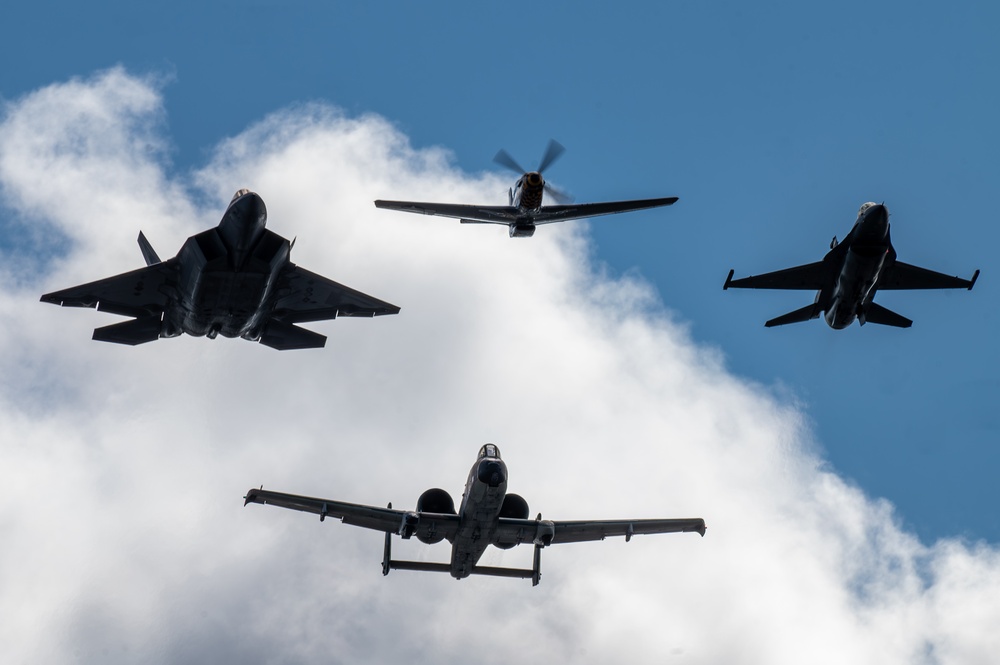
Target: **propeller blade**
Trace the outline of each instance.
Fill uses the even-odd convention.
[[[516,172],[519,176],[528,172],[518,164],[505,150],[501,149],[495,156],[493,161],[498,164]]]
[[[551,138],[537,170],[540,173],[544,172],[550,165],[560,157],[565,150],[563,146]]]
[[[566,205],[573,203],[574,199],[571,195],[550,185],[548,182],[543,187],[548,194],[557,204]]]

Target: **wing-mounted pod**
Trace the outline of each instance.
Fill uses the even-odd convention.
[[[432,488],[419,495],[416,508],[417,515],[422,513],[457,514],[453,499],[447,491],[439,488]],[[417,539],[426,544],[434,544],[440,542],[444,539],[444,533],[417,533]]]

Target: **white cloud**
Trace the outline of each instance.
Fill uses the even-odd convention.
[[[0,185],[17,233],[30,221],[46,229],[33,246],[64,236],[65,253],[43,263],[41,273],[4,272],[0,316],[5,339],[0,390],[0,530],[0,660],[7,662],[468,662],[528,661],[726,663],[987,663],[1000,651],[1000,554],[992,547],[945,540],[926,547],[899,526],[888,503],[872,500],[831,472],[817,455],[801,413],[763,388],[729,375],[717,351],[697,346],[640,279],[610,279],[591,263],[584,224],[542,228],[531,241],[509,241],[505,230],[376,210],[375,198],[501,202],[508,181],[458,172],[442,150],[416,151],[392,125],[377,117],[349,118],[324,105],[285,109],[223,144],[200,172],[176,175],[164,159],[164,114],[158,84],[117,69],[38,91],[9,105],[0,131]],[[173,339],[133,348],[91,342],[90,330],[115,316],[39,304],[38,294],[142,265],[134,237],[141,226],[163,256],[173,254],[187,235],[217,222],[233,191],[246,185],[263,195],[274,232],[299,238],[292,256],[298,264],[403,307],[400,316],[310,324],[330,337],[326,350],[282,353],[240,340]],[[241,507],[241,494],[252,485],[359,502],[413,505],[422,490],[437,485],[457,495],[480,444],[498,442],[511,470],[510,488],[549,518],[705,517],[710,527],[704,540],[690,534],[548,548],[541,587],[514,581],[398,572],[381,579],[381,535],[269,507]],[[399,556],[444,559],[447,550],[396,542]],[[531,550],[487,553],[489,564],[525,565]]]

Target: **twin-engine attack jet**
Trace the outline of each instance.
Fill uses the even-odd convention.
[[[509,201],[507,206],[482,206],[476,205],[378,200],[374,202],[376,207],[430,215],[437,215],[459,219],[462,224],[500,224],[509,226],[509,237],[531,237],[538,225],[671,205],[677,201],[677,197],[571,205],[571,198],[550,186],[543,177],[543,173],[564,151],[563,145],[551,140],[537,170],[527,172],[503,149],[495,156],[494,161],[516,172],[520,176],[514,187],[509,190]],[[543,206],[543,195],[546,190],[559,205]]]
[[[243,188],[235,194],[218,226],[187,239],[176,257],[162,262],[141,231],[138,240],[147,267],[42,296],[41,301],[65,306],[88,307],[134,318],[129,321],[94,329],[94,340],[133,345],[178,335],[240,337],[281,350],[324,347],[326,337],[294,324],[350,316],[374,316],[399,313],[399,308],[305,270],[290,262],[291,242],[265,228],[267,213],[263,200],[255,193]]]
[[[765,322],[765,326],[770,327],[815,319],[823,312],[827,323],[834,329],[845,329],[857,318],[862,326],[867,322],[905,328],[911,327],[912,321],[873,302],[877,290],[898,290],[964,288],[971,290],[979,276],[978,268],[970,280],[950,276],[897,261],[890,237],[889,212],[883,204],[868,202],[861,206],[854,226],[843,242],[838,243],[835,236],[831,242],[831,248],[822,261],[770,273],[733,280],[733,269],[729,273],[723,288],[748,288],[802,290],[817,290],[815,303]]]
[[[456,512],[452,498],[445,490],[434,488],[426,491],[419,497],[415,511],[393,510],[390,502],[387,508],[354,504],[256,489],[251,489],[244,498],[246,504],[253,502],[318,514],[322,522],[327,516],[339,517],[344,523],[385,532],[383,575],[388,575],[391,569],[447,572],[458,580],[473,574],[529,579],[537,586],[540,579],[540,553],[542,548],[552,544],[598,540],[611,536],[624,536],[627,542],[633,535],[675,532],[696,532],[704,536],[706,526],[703,519],[652,519],[605,521],[560,521],[542,520],[540,513],[535,520],[528,519],[529,510],[526,501],[517,494],[507,494],[507,470],[496,445],[486,444],[480,450],[478,459],[471,469],[459,511]],[[451,564],[395,560],[391,559],[391,537],[394,533],[406,540],[414,535],[423,543],[432,544],[447,539],[452,545]],[[517,569],[476,566],[488,545],[508,549],[525,542],[534,543],[533,569]]]

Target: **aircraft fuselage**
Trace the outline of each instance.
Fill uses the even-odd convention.
[[[511,192],[510,204],[517,209],[518,221],[509,225],[509,237],[532,237],[536,228],[532,216],[541,209],[543,200],[545,182],[541,173],[536,171],[524,174],[517,182]]]
[[[835,283],[822,289],[816,296],[829,326],[835,329],[842,329],[851,325],[859,316],[863,318],[865,309],[871,302],[876,292],[880,274],[894,262],[896,254],[891,244],[887,209],[882,204],[867,204],[860,212],[854,227],[841,244],[833,247],[823,261],[839,262],[840,266]]]
[[[275,285],[282,270],[289,264],[290,242],[265,228],[267,212],[263,202],[254,192],[247,192],[234,198],[218,226],[191,237],[183,245],[176,259],[179,263],[179,280],[176,293],[165,313],[161,337],[174,337],[182,332],[195,336],[258,339],[272,307],[267,306],[275,294]]]
[[[468,577],[488,546],[492,543],[498,524],[499,515],[506,495],[507,483],[507,469],[505,463],[498,456],[480,458],[470,471],[459,512],[460,520],[459,529],[452,543],[452,553],[450,565],[450,574],[457,579]]]

